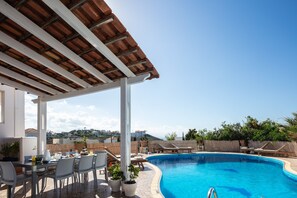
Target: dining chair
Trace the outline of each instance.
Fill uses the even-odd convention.
[[[107,163],[107,155],[106,151],[95,151],[95,155],[96,155],[94,158],[94,165],[93,169],[94,181],[97,182],[97,170],[99,170],[99,171],[103,169],[104,169],[105,178],[106,182],[108,182]]]
[[[11,198],[14,197],[14,193],[16,185],[19,183],[23,183],[23,193],[26,193],[26,182],[30,180],[30,177],[23,174],[18,175],[17,176],[16,171],[12,163],[13,162],[7,161],[9,162],[0,161],[0,188],[2,184],[5,184],[9,186],[8,190],[9,189],[7,197]]]
[[[60,188],[61,190],[62,184],[62,180],[67,179],[67,187],[68,185],[69,180],[70,176],[72,179],[72,183],[74,183],[75,182],[74,177],[74,158],[67,158],[63,159],[60,159],[57,163],[56,169],[53,171],[49,172],[44,175],[45,179],[50,178],[54,180],[54,187],[55,191],[58,187],[58,186],[57,182],[60,181],[59,189]],[[44,178],[42,184],[43,185],[43,189],[45,188],[44,183]]]
[[[81,179],[80,179],[83,174],[93,171],[93,160],[94,156],[90,155],[92,156],[81,156],[81,158],[80,158],[78,163],[75,167],[75,170],[74,170],[76,174],[75,173],[75,178],[78,179],[78,183],[80,184],[81,183]]]

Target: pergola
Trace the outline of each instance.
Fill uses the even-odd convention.
[[[159,74],[152,64],[119,20],[112,12],[108,5],[102,0],[44,0],[40,1],[28,0],[0,0],[0,79],[1,83],[38,96],[34,101],[38,106],[38,153],[44,153],[46,146],[46,132],[47,102],[106,90],[119,87],[121,91],[121,165],[122,169],[127,177],[127,167],[130,163],[130,128],[131,124],[130,105],[130,85],[149,79],[158,78]]]

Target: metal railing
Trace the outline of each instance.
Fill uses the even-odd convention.
[[[214,187],[211,187],[208,192],[207,197],[207,198],[211,198],[213,194],[213,196],[214,198],[218,198],[217,192],[216,191]]]

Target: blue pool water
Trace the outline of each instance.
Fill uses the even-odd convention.
[[[283,162],[273,159],[257,156],[253,156],[237,154],[179,154],[171,155],[153,156],[148,158],[149,162],[159,167],[162,171],[161,188],[162,194],[167,198],[205,198],[210,187],[215,187],[219,198],[297,198],[297,176],[283,170]]]

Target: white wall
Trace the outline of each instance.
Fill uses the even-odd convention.
[[[0,85],[0,91],[4,91],[4,122],[0,124],[0,138],[15,137],[25,137],[25,133],[24,124],[25,120],[24,105],[24,93],[23,91],[15,90],[14,88],[4,85]]]
[[[21,138],[20,145],[20,160],[22,161],[24,160],[24,156],[28,156],[37,155],[37,138],[35,137],[23,137],[25,138]]]

